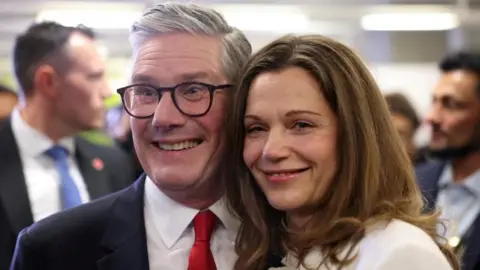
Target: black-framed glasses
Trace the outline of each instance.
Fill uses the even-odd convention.
[[[117,89],[117,93],[121,95],[124,107],[128,114],[136,118],[148,118],[153,116],[157,106],[164,92],[170,92],[174,105],[182,114],[193,117],[198,117],[207,114],[212,105],[214,91],[234,86],[230,84],[214,85],[198,82],[185,82],[171,87],[157,87],[147,84],[135,84]]]

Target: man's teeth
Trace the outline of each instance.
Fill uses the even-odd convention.
[[[163,150],[172,151],[172,150],[175,151],[188,149],[193,148],[199,145],[200,143],[201,142],[194,140],[190,140],[192,141],[186,141],[178,143],[172,144],[165,144],[159,143],[159,148]]]

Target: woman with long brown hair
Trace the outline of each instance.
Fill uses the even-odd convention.
[[[227,195],[231,208],[242,221],[236,244],[238,259],[234,268],[252,270],[269,268],[271,255],[280,257],[283,269],[328,269],[395,270],[399,269],[436,270],[459,269],[458,262],[451,250],[436,234],[437,215],[422,215],[423,203],[408,156],[392,124],[388,109],[377,85],[366,67],[355,53],[346,46],[322,36],[286,36],[271,43],[255,54],[245,68],[243,76],[237,82],[238,88],[231,101],[231,113],[226,123],[227,141],[230,152],[223,165],[227,182]]]

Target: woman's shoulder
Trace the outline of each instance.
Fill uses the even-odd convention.
[[[364,238],[354,247],[353,252],[356,256],[352,263],[345,269],[366,270],[402,270],[407,269],[430,270],[451,270],[449,263],[433,239],[424,231],[418,227],[400,220],[393,220],[389,222],[380,222],[368,228]],[[319,249],[314,249],[305,257],[305,263],[309,266],[317,267],[324,257],[322,253]],[[305,269],[295,267],[298,262],[293,256],[287,256],[282,262],[291,267],[279,268],[280,269]],[[347,256],[348,247],[340,255],[341,258]]]
[[[378,222],[367,229],[364,239],[359,244],[368,243],[368,245],[374,244],[380,246],[387,244],[392,247],[397,246],[413,244],[426,248],[430,248],[435,250],[439,249],[434,240],[422,229],[416,226],[401,220],[395,219],[389,222]]]
[[[420,228],[409,223],[399,220],[393,220],[389,222],[381,222],[368,229],[366,235],[358,244],[358,258],[357,265],[370,265],[368,268],[360,267],[356,269],[385,269],[386,264],[393,269],[400,266],[406,267],[408,264],[416,269],[444,269],[451,269],[447,260],[434,240],[424,231]]]

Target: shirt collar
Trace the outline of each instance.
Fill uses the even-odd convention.
[[[453,169],[451,163],[447,163],[440,177],[439,183],[438,184],[440,189],[447,187],[451,185],[463,185],[478,198],[480,198],[480,169],[479,169],[472,174],[467,177],[462,183],[457,184],[453,182],[454,177],[453,173]]]
[[[149,213],[152,217],[155,224],[166,247],[170,249],[179,239],[184,232],[191,223],[199,210],[187,207],[171,199],[167,196],[155,185],[147,175],[145,183],[145,203],[148,204],[149,208],[156,210]],[[218,218],[223,226],[228,230],[236,233],[241,223],[231,215],[226,206],[224,198],[223,198],[211,205],[209,208]]]
[[[22,156],[26,156],[35,158],[43,154],[54,145],[54,142],[44,134],[35,129],[28,124],[23,119],[21,115],[21,108],[17,106],[13,111],[11,118],[12,126],[12,130],[14,135],[20,152]],[[59,145],[67,149],[71,156],[74,152],[75,148],[74,141],[72,137],[68,137],[60,140],[58,144]]]

